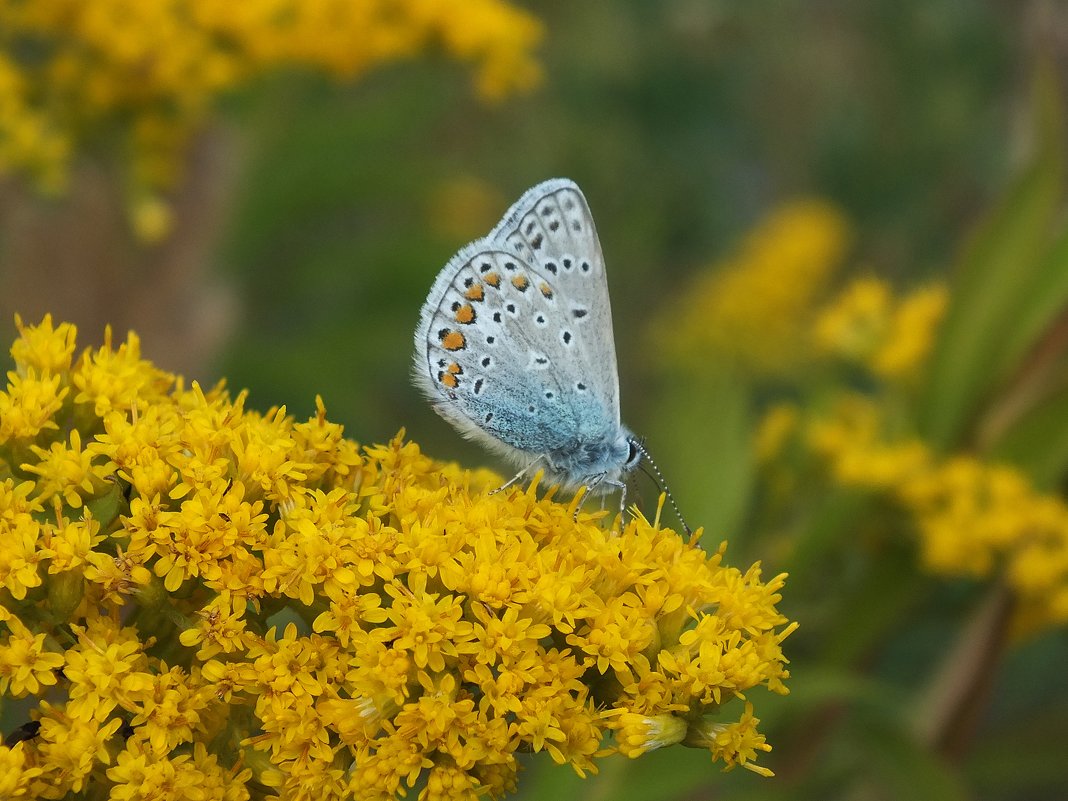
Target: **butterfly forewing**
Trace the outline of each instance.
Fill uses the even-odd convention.
[[[554,288],[554,317],[552,326],[564,347],[562,368],[575,377],[575,385],[583,382],[615,423],[619,421],[618,382],[610,302],[601,247],[589,207],[581,191],[570,180],[548,181],[532,189],[517,203],[491,236],[505,241],[511,250],[524,258],[532,271],[544,282]]]
[[[563,179],[546,182],[526,192],[487,238],[476,241],[459,252],[443,270],[426,301],[417,335],[417,369],[439,412],[470,436],[486,435],[516,449],[538,455],[570,448],[578,441],[603,436],[619,426],[618,388],[609,301],[601,250],[586,201],[574,183]]]

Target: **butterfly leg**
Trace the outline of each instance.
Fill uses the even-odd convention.
[[[529,468],[526,468],[518,473],[509,480],[489,493],[489,495],[495,495],[515,484],[528,472]]]
[[[627,492],[627,485],[623,482],[607,478],[607,473],[602,473],[591,476],[588,476],[582,485],[587,491],[583,501],[597,488],[603,484],[620,491],[620,502],[619,513],[621,522],[625,515],[625,511]],[[576,506],[574,514],[574,518],[577,522],[581,504]],[[603,508],[603,495],[602,497],[602,510]]]
[[[494,495],[501,492],[506,489],[515,484],[519,481],[537,465],[539,460],[536,460],[530,464],[519,472],[509,480],[499,487],[491,491],[489,494]]]
[[[607,473],[600,473],[594,475],[588,476],[582,481],[581,488],[586,490],[580,503],[575,506],[574,519],[577,523],[579,513],[582,505],[585,501],[606,478]]]
[[[624,517],[627,493],[627,486],[624,482],[606,479],[602,482],[619,490],[620,494],[620,505],[619,510],[621,521]]]

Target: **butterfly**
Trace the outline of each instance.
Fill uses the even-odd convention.
[[[463,435],[510,459],[520,470],[507,487],[532,470],[542,469],[547,480],[572,491],[582,487],[593,494],[626,489],[624,479],[648,455],[639,439],[620,421],[618,376],[609,296],[602,250],[587,201],[576,183],[563,178],[544,181],[525,192],[487,236],[472,242],[455,254],[439,273],[422,308],[415,335],[414,378],[437,412]]]

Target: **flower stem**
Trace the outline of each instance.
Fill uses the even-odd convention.
[[[994,686],[998,666],[1007,646],[1014,596],[1003,582],[998,582],[987,593],[925,690],[920,695],[914,711],[914,727],[919,739],[950,761],[958,761],[966,754],[974,737],[977,726]]]

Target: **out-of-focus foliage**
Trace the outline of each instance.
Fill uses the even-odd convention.
[[[910,659],[928,661],[927,676],[907,663],[878,677],[850,705],[871,694],[901,691],[912,698],[911,717],[890,709],[871,709],[858,732],[849,721],[820,734],[827,753],[858,736],[838,773],[808,761],[781,791],[787,796],[834,793],[843,780],[850,786],[878,786],[879,796],[898,793],[866,763],[888,735],[907,772],[934,770],[930,780],[911,787],[914,797],[947,797],[966,792],[950,767],[971,740],[989,698],[990,673],[1007,651],[1068,624],[1068,505],[1062,493],[1068,476],[1068,402],[1068,343],[1062,331],[1068,310],[1068,259],[1065,254],[1063,98],[1048,64],[1042,63],[1031,86],[1028,154],[1002,199],[981,223],[945,280],[898,291],[868,270],[830,294],[825,271],[802,268],[780,256],[778,280],[769,283],[764,259],[730,257],[671,303],[655,333],[690,356],[664,371],[670,381],[689,376],[687,401],[703,411],[688,418],[687,435],[708,444],[724,424],[717,419],[720,403],[762,414],[750,441],[725,454],[705,451],[722,469],[748,472],[748,479],[732,484],[738,529],[757,553],[774,553],[791,574],[811,628],[802,639],[814,650],[802,658],[817,672],[830,670],[843,690],[900,646],[902,619],[934,620],[950,596],[960,627],[942,646],[923,651],[912,641]],[[778,226],[761,222],[739,252],[781,251]],[[772,372],[760,344],[790,357]],[[794,306],[775,301],[790,281],[797,281]],[[722,301],[737,285],[751,288],[737,304]],[[735,335],[714,340],[726,319]],[[900,673],[917,675],[914,686],[900,684]],[[794,725],[814,726],[818,712]],[[1065,775],[1038,781],[1054,787]],[[926,749],[946,760],[927,762]],[[754,797],[778,797],[760,788]]]
[[[0,4],[0,176],[16,170],[31,174],[44,188],[60,189],[69,170],[70,158],[105,137],[116,137],[130,162],[131,181],[145,195],[133,209],[136,229],[149,241],[164,235],[160,204],[150,191],[173,186],[193,132],[202,126],[220,96],[271,71],[299,69],[319,71],[340,80],[350,80],[384,64],[410,58],[435,47],[475,67],[478,90],[485,98],[498,99],[517,89],[529,88],[541,74],[531,51],[542,35],[541,25],[533,16],[501,0],[473,0],[461,4],[432,0],[250,0],[236,3],[223,0],[103,0],[86,4],[77,0],[3,0]]]

